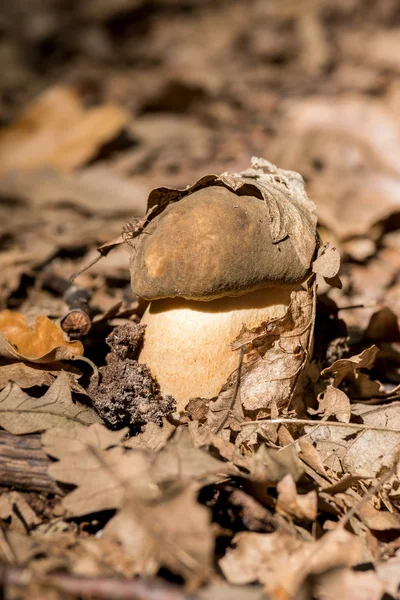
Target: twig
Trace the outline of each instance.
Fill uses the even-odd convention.
[[[38,584],[81,597],[95,597],[99,599],[130,600],[194,600],[194,595],[183,592],[178,586],[160,582],[156,580],[111,578],[102,577],[90,578],[67,574],[55,574],[49,575],[38,573],[19,567],[10,566],[3,564],[0,568],[0,585],[9,586],[26,587],[33,583]]]
[[[375,308],[377,305],[376,301],[371,303],[362,303],[350,305],[342,306],[344,307],[338,307],[338,311],[349,310],[364,308]]]
[[[290,418],[276,418],[274,419],[262,419],[254,421],[245,421],[240,424],[242,427],[255,424],[271,423],[275,424],[296,425],[304,425],[318,427],[325,426],[329,426],[362,430],[381,431],[383,432],[400,433],[400,428],[392,428],[384,426],[373,426],[365,424],[344,423],[333,421],[315,421],[306,419]]]
[[[215,433],[217,433],[222,429],[226,422],[230,413],[234,407],[237,396],[239,390],[241,375],[241,370],[246,347],[244,344],[240,349],[239,362],[237,370],[237,374],[231,402],[225,416],[222,421],[216,429]]]

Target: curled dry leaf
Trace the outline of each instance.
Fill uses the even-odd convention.
[[[251,466],[251,471],[249,477],[251,481],[267,486],[275,485],[280,481],[289,473],[295,482],[300,478],[304,471],[301,461],[294,446],[289,446],[286,448],[279,450],[269,448],[263,443],[252,457]]]
[[[333,384],[336,388],[348,375],[356,373],[359,369],[370,369],[373,365],[377,354],[379,350],[377,346],[374,345],[364,350],[359,354],[346,359],[340,359],[336,361],[329,367],[320,372],[322,376],[333,376],[334,378]]]
[[[233,350],[246,346],[238,387],[236,386],[237,372],[233,373],[217,398],[209,403],[209,411],[207,417],[207,426],[216,433],[222,428],[228,426],[232,417],[232,423],[243,420],[242,408],[249,411],[269,409],[276,404],[280,408],[288,404],[308,358],[309,346],[314,324],[314,290],[303,290],[291,293],[291,303],[285,315],[281,318],[274,319],[253,329],[249,330],[244,327],[233,345]]]
[[[47,317],[42,316],[37,318],[35,329],[31,328],[20,313],[5,310],[0,313],[0,356],[16,360],[40,363],[50,363],[55,361],[72,359],[83,354],[83,345],[78,341],[67,341],[61,328]]]
[[[277,485],[278,497],[276,509],[281,515],[292,517],[299,520],[315,520],[317,516],[317,494],[314,490],[301,496],[297,493],[295,481],[291,475],[287,474]]]
[[[164,417],[162,427],[151,421],[146,424],[144,432],[132,437],[125,443],[125,447],[136,449],[159,451],[163,448],[175,430],[175,425],[170,424]]]
[[[54,427],[71,428],[77,424],[88,425],[101,421],[99,415],[91,408],[80,403],[75,403],[72,399],[69,379],[67,374],[62,372],[48,390],[41,398],[31,397],[11,381],[0,394],[0,426],[11,433],[18,435],[42,431]]]
[[[219,460],[202,449],[195,447],[191,435],[187,429],[179,429],[176,434],[158,454],[155,458],[151,468],[151,473],[154,480],[160,485],[186,485],[193,480],[203,484],[210,484],[229,475],[234,476],[240,474],[240,471],[233,465],[228,462]]]
[[[67,374],[69,379],[71,390],[85,395],[87,391],[77,382],[83,373],[66,362],[52,363],[51,365],[36,363],[10,362],[8,361],[4,364],[0,364],[0,389],[4,389],[10,380],[23,389],[39,386],[44,386],[48,387],[53,384],[56,378],[63,372]]]
[[[279,408],[286,404],[292,396],[294,388],[309,355],[309,344],[314,325],[314,290],[302,290],[297,292],[292,292],[290,305],[284,317],[270,321],[253,330],[243,330],[235,342],[234,348],[246,343],[247,347],[240,381],[239,394],[243,407],[251,411],[269,408],[273,400]]]
[[[338,421],[347,423],[350,421],[351,413],[351,407],[349,398],[344,392],[330,385],[329,384],[319,401],[319,406],[317,410],[308,409],[311,414],[318,414],[328,418],[331,416],[335,416]]]
[[[115,136],[127,122],[128,116],[120,107],[108,105],[86,109],[82,107],[79,96],[73,88],[65,86],[56,86],[46,91],[34,101],[11,127],[0,130],[0,156],[1,172],[16,170],[30,170],[47,167],[54,167],[61,170],[69,171],[85,163],[93,156],[100,146]]]

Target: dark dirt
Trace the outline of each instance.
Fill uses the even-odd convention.
[[[88,392],[96,409],[111,429],[119,429],[127,425],[133,432],[137,432],[148,422],[153,422],[161,426],[163,418],[173,411],[176,401],[170,396],[162,396],[158,385],[146,365],[140,364],[134,359],[144,335],[145,327],[131,323],[127,323],[114,329],[106,340],[112,351],[106,358],[107,364],[99,369],[99,381],[93,376]]]

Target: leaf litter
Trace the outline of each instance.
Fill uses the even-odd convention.
[[[397,61],[386,49],[396,43],[396,6],[389,0],[367,7],[355,2],[264,3],[239,1],[228,12],[222,1],[181,11],[177,1],[154,7],[155,16],[149,17],[145,2],[95,2],[92,9],[77,7],[66,17],[61,8],[42,2],[40,22],[19,12],[17,5],[6,8],[0,63],[6,75],[1,103],[0,257],[0,449],[1,584],[16,597],[51,598],[105,597],[127,582],[131,587],[143,581],[145,598],[151,598],[148,577],[174,598],[301,598],[395,598],[399,597],[400,366],[398,102]],[[307,192],[316,205],[321,243],[312,266],[318,281],[293,295],[289,312],[259,328],[243,329],[235,343],[236,368],[216,398],[192,398],[181,412],[137,359],[144,334],[139,324],[147,303],[134,297],[129,280],[129,244],[119,247],[70,284],[69,277],[98,256],[96,249],[141,228],[123,228],[125,222],[145,224],[147,194],[156,213],[188,193],[188,184],[236,186],[253,156],[266,155],[270,161],[305,176]],[[53,493],[44,492],[32,468],[25,488],[8,491],[11,469],[27,470],[30,441],[45,450],[42,478],[54,483]],[[274,241],[294,235],[295,214],[271,203]],[[89,328],[64,330],[67,316],[77,309]],[[287,192],[291,186],[281,180],[274,187]],[[256,187],[252,171],[246,192]],[[269,170],[260,160],[251,169]],[[339,253],[343,260],[338,281]]]

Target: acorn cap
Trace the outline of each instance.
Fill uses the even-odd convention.
[[[222,186],[210,186],[194,192],[167,206],[163,212],[150,221],[143,234],[136,239],[131,264],[133,290],[138,296],[148,300],[178,297],[205,301],[227,296],[236,296],[265,287],[294,285],[304,281],[309,274],[316,247],[315,219],[295,203],[290,205],[291,224],[297,229],[295,235],[288,235],[277,243],[271,236],[271,212],[266,201],[255,196],[239,195]]]

